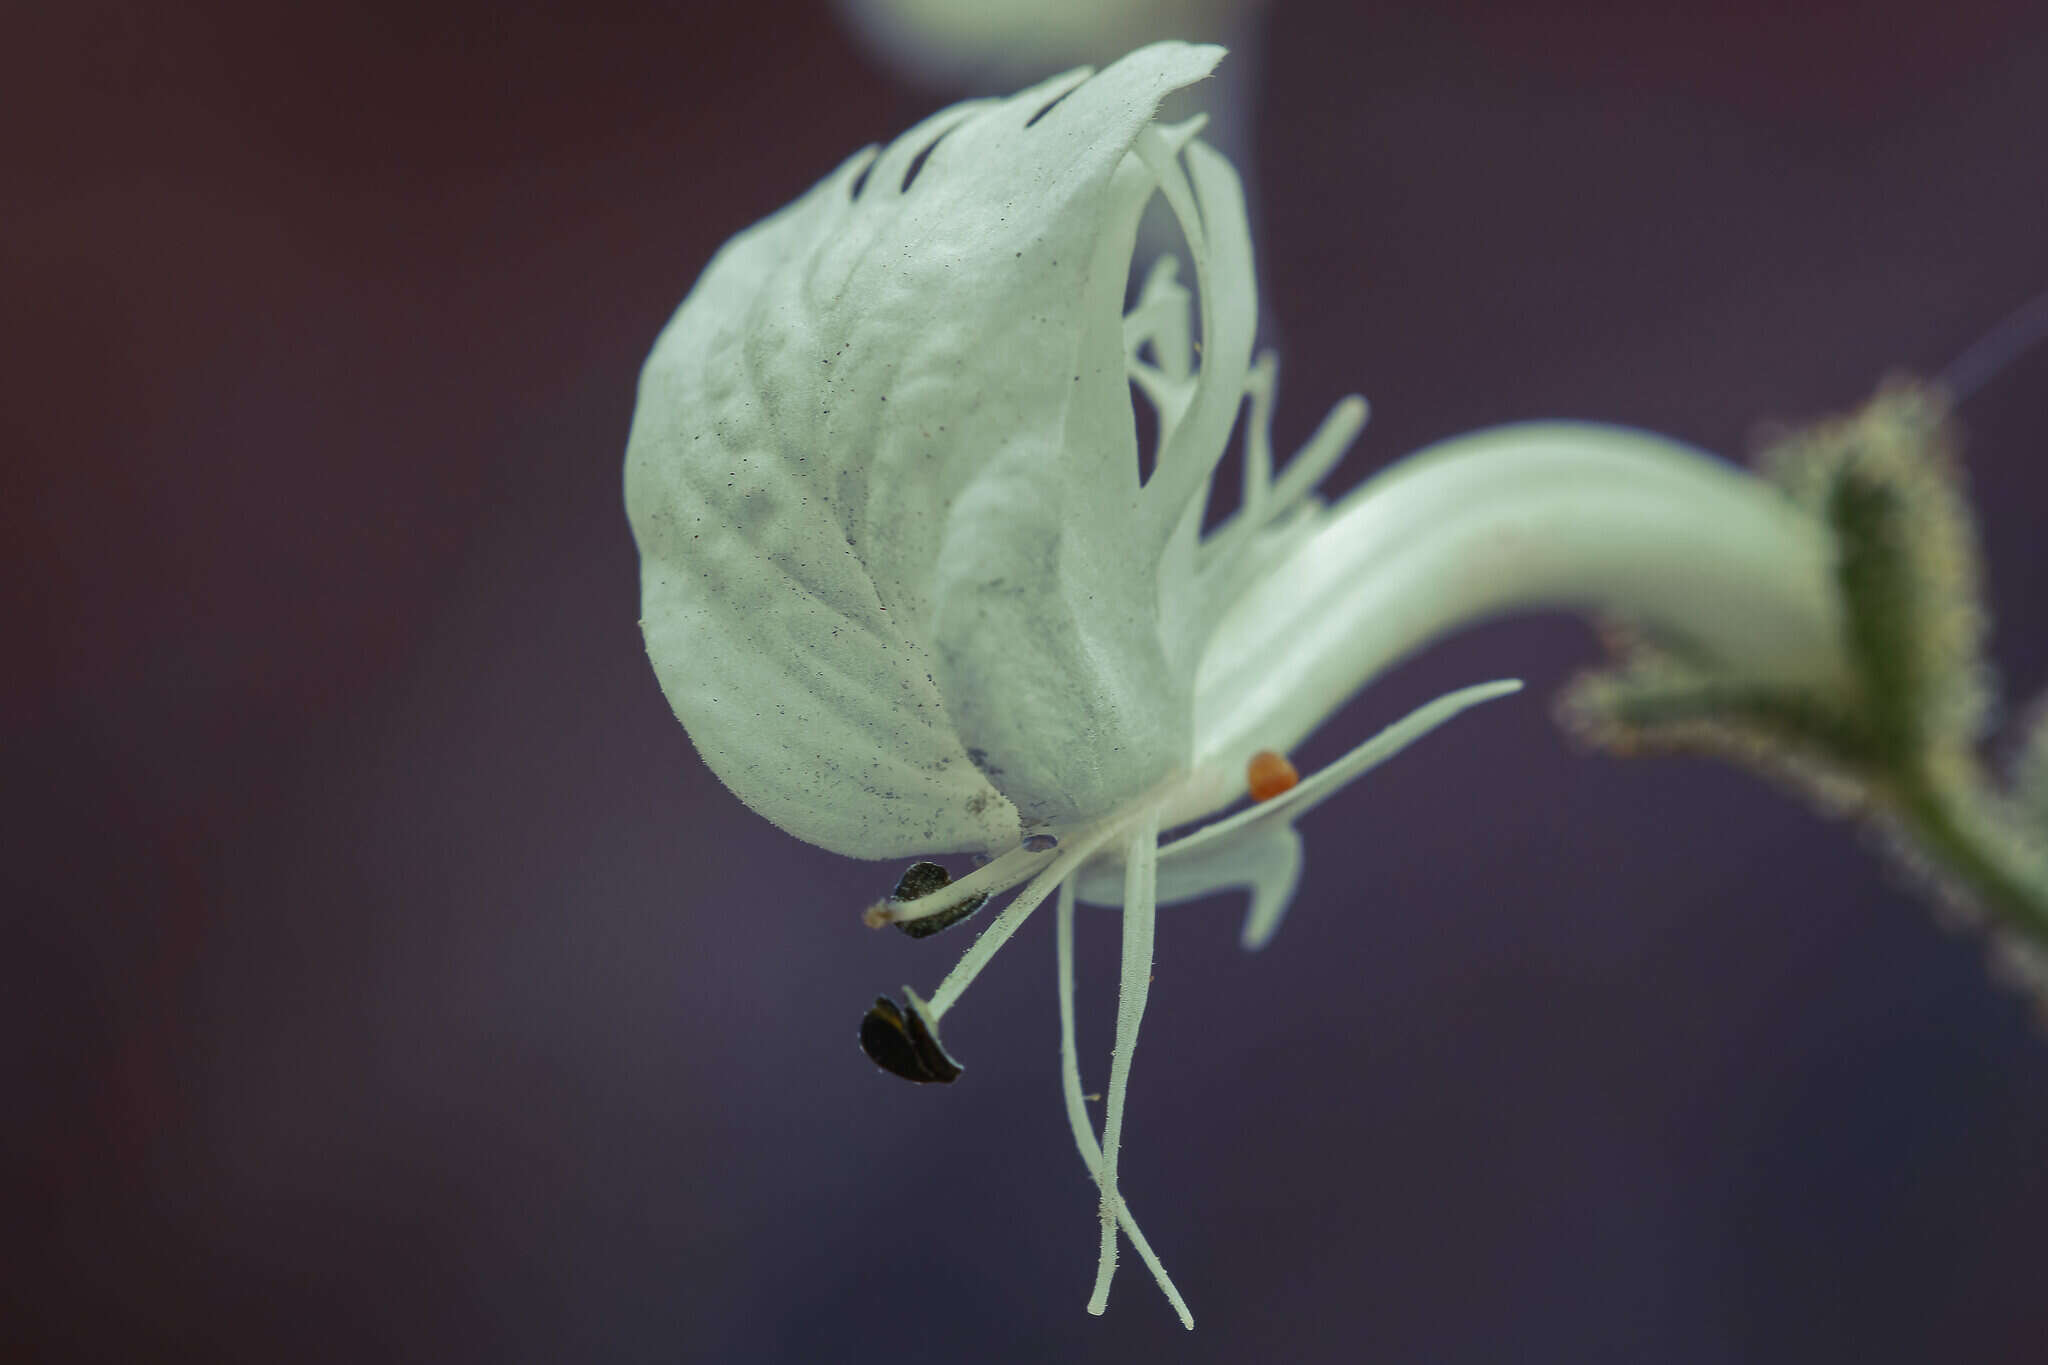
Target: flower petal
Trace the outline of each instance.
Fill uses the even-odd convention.
[[[750,806],[796,836],[844,854],[872,858],[1009,846],[1019,835],[1013,780],[1036,821],[1125,784],[1157,780],[1149,768],[1186,756],[1191,682],[1169,679],[1148,614],[1157,580],[1111,532],[1136,512],[1136,455],[1120,328],[1128,239],[1151,178],[1126,152],[1167,92],[1206,76],[1222,50],[1174,43],[1144,48],[1092,79],[1073,72],[1006,100],[973,102],[939,114],[879,155],[858,154],[794,204],[722,248],[658,341],[643,373],[626,463],[626,500],[643,559],[643,631],[665,693],[710,767]],[[990,782],[998,768],[1023,768],[1021,734],[1041,749],[1062,738],[1064,761]],[[1134,708],[1170,683],[1179,704]]]

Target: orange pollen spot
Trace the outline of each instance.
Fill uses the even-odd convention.
[[[1265,801],[1286,792],[1298,783],[1299,775],[1290,761],[1282,754],[1269,750],[1257,752],[1249,761],[1247,771],[1247,783],[1253,801]]]

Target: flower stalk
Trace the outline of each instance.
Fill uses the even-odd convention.
[[[1196,679],[1197,729],[1211,754],[1247,754],[1255,738],[1289,749],[1365,682],[1444,634],[1497,615],[1523,610],[1566,609],[1618,615],[1680,648],[1752,675],[1795,686],[1832,687],[1845,679],[1827,535],[1770,487],[1713,457],[1654,433],[1591,423],[1544,422],[1510,425],[1452,438],[1409,456],[1352,492],[1228,611]]]
[[[2024,773],[2008,787],[1993,779],[1978,755],[1991,719],[1992,670],[1983,647],[1988,623],[1974,520],[1962,490],[1949,394],[1943,387],[1893,379],[1860,412],[1785,432],[1761,456],[1765,486],[1807,521],[1824,546],[1825,585],[1838,611],[1828,636],[1843,669],[1837,679],[1802,683],[1735,660],[1683,656],[1664,640],[1625,639],[1614,669],[1582,678],[1565,698],[1564,717],[1584,736],[1615,751],[1692,750],[1725,756],[1791,785],[1828,812],[1854,812],[1876,827],[1893,856],[1950,908],[1991,928],[2000,964],[2048,1004],[2048,823],[2029,818]]]

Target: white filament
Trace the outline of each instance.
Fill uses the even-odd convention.
[[[1102,1151],[1086,1109],[1079,1069],[1075,1021],[1074,925],[1075,900],[1073,882],[1062,884],[1056,910],[1056,945],[1061,1041],[1062,1088],[1067,1116],[1076,1146],[1092,1178],[1100,1190]],[[1119,1198],[1117,1212],[1119,1224],[1186,1328],[1191,1331],[1195,1324],[1190,1310],[1124,1201]]]
[[[1117,1230],[1122,1203],[1118,1182],[1118,1162],[1131,1064],[1151,980],[1155,925],[1158,819],[1156,808],[1142,817],[1127,846],[1120,990],[1098,1179],[1100,1192],[1101,1246],[1097,1275],[1087,1311],[1097,1315],[1104,1313],[1117,1256]]]
[[[935,990],[928,1004],[928,1016],[934,1025],[947,1012],[985,966],[1046,897],[1118,831],[1117,823],[1107,823],[1060,850],[1053,862],[1010,901],[992,923],[975,940]]]

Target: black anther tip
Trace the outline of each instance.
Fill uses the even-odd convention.
[[[863,1017],[859,1033],[860,1046],[869,1059],[884,1070],[915,1083],[952,1083],[964,1069],[944,1050],[927,1019],[921,1002],[906,989],[912,1007],[907,1012],[888,996],[879,997]]]

